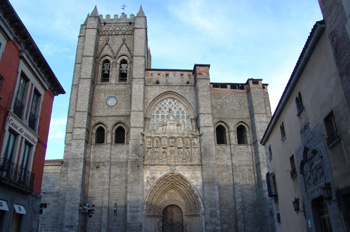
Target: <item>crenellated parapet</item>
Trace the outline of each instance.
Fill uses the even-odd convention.
[[[126,14],[122,13],[120,16],[120,18],[118,14],[115,14],[113,18],[112,18],[108,13],[104,18],[102,14],[100,15],[99,16],[102,23],[110,23],[127,22],[134,22],[135,18],[135,15],[131,13],[129,19],[128,16]]]
[[[130,35],[134,33],[135,18],[134,14],[131,14],[129,18],[128,18],[126,14],[123,13],[119,18],[117,14],[112,18],[108,14],[104,19],[102,14],[101,16],[100,14],[100,19],[101,21],[99,33],[101,35]]]
[[[267,94],[267,88],[268,84],[264,84],[261,79],[254,79],[250,78],[252,79],[248,79],[246,83],[210,83],[211,93],[214,94],[239,94],[246,93],[253,89],[263,89]]]
[[[192,70],[178,70],[156,69],[148,69],[150,70],[146,70],[145,78],[146,82],[146,85],[194,85],[194,78],[192,72]]]

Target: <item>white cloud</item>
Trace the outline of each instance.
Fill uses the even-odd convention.
[[[66,119],[64,118],[52,118],[51,121],[50,125],[49,140],[58,139],[64,139],[65,135],[66,123]]]

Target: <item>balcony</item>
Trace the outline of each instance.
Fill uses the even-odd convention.
[[[15,102],[13,111],[15,115],[16,114],[21,120],[23,115],[24,106],[22,102],[20,100],[16,99]]]
[[[1,159],[0,162],[0,181],[13,186],[18,187],[27,191],[32,191],[33,189],[34,178],[34,174],[26,169],[7,159]]]

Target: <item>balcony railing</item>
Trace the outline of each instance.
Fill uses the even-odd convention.
[[[34,131],[36,131],[36,125],[38,117],[39,116],[33,115],[35,114],[30,113],[29,117],[28,126]]]
[[[13,111],[21,120],[23,115],[24,106],[22,102],[20,100],[16,99],[15,102]]]
[[[34,179],[34,174],[26,169],[7,159],[0,159],[0,179],[14,184],[22,187],[28,190],[32,191],[33,187]]]

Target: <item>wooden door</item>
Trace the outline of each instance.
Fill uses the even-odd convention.
[[[183,215],[182,211],[178,206],[174,205],[169,205],[163,210],[162,221],[162,232],[183,232]]]

